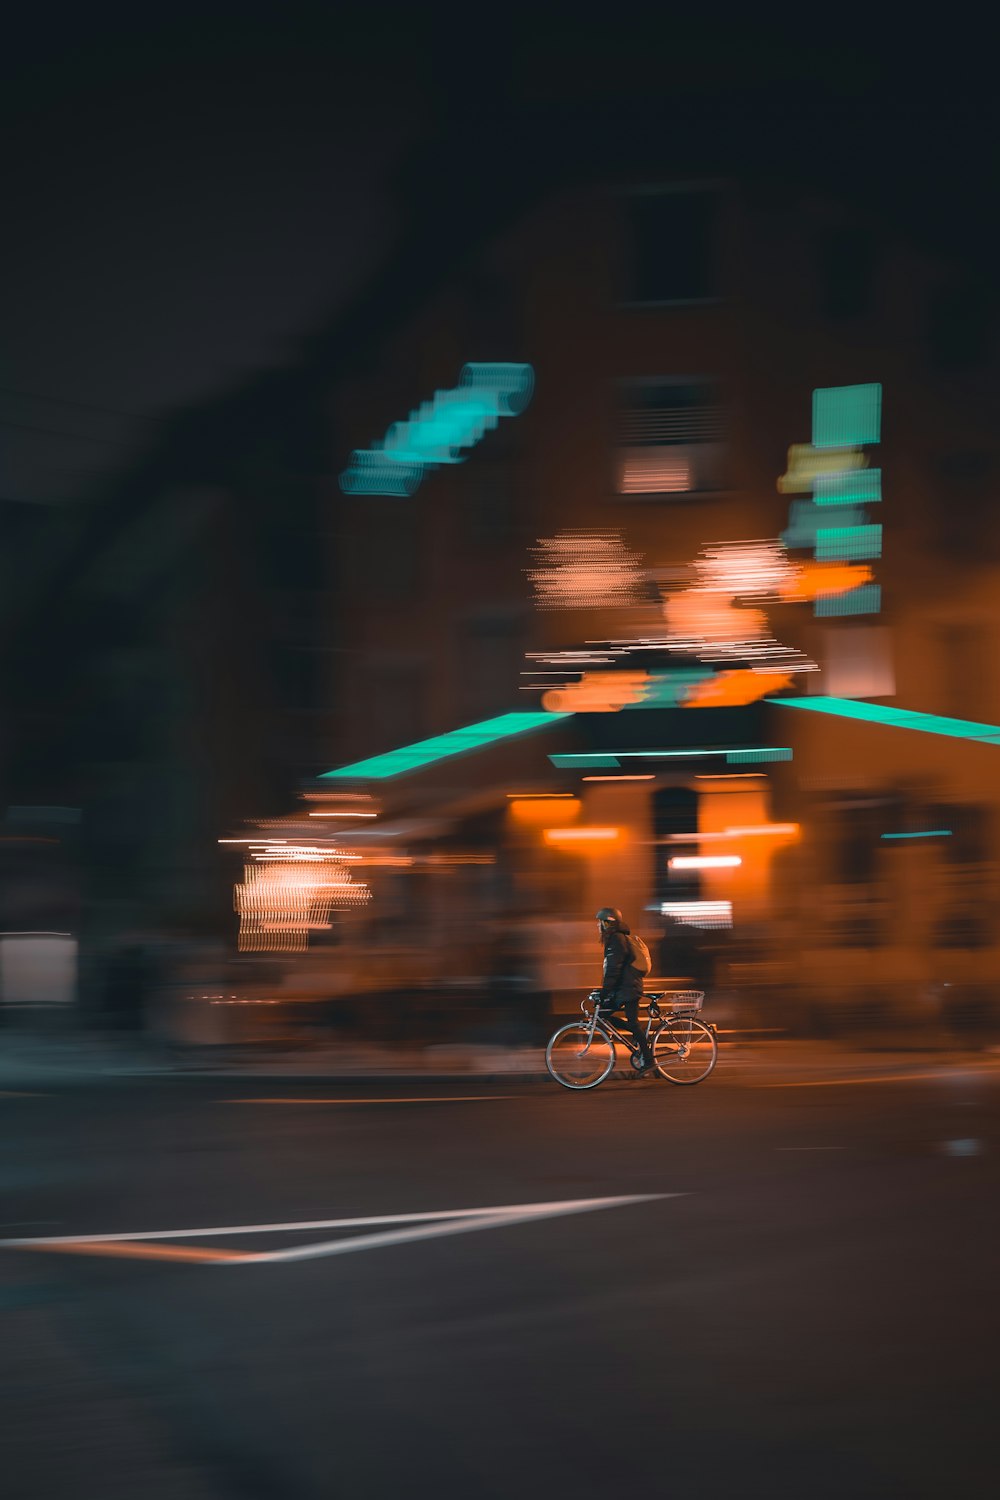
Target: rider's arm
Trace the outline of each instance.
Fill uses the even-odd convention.
[[[629,956],[629,950],[622,933],[614,932],[609,934],[605,943],[601,996],[604,1000],[616,997]]]

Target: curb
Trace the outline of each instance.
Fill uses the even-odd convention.
[[[411,1087],[419,1085],[468,1083],[475,1082],[492,1085],[535,1084],[552,1081],[547,1072],[435,1074],[311,1074],[218,1072],[210,1070],[178,1071],[169,1072],[95,1072],[84,1074],[44,1074],[6,1078],[0,1075],[0,1094],[26,1092],[39,1088],[69,1087],[99,1083],[107,1085],[153,1079],[178,1080],[211,1079],[215,1081],[225,1080],[246,1085],[255,1083],[316,1084],[343,1086],[354,1084],[396,1084]]]

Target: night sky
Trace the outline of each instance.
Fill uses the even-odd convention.
[[[990,97],[976,84],[976,39],[854,34],[844,18],[832,37],[743,20],[738,31],[704,15],[615,24],[608,17],[570,22],[518,12],[380,7],[360,14],[338,5],[220,5],[31,11],[8,31],[0,75],[6,210],[0,386],[0,499],[19,502],[78,499],[140,447],[168,411],[231,387],[257,369],[293,358],[300,338],[346,303],[392,246],[401,228],[399,181],[447,172],[447,140],[509,132],[511,153],[531,151],[533,139],[560,134],[572,150],[628,120],[638,142],[662,141],[664,158],[679,168],[727,163],[766,176],[769,170],[866,196],[900,217],[909,231],[991,268],[995,261],[997,133]]]
[[[354,43],[326,31],[327,47],[317,56],[290,26],[185,25],[182,13],[157,25],[137,6],[130,20],[90,35],[30,36],[18,60],[7,54],[5,126],[7,213],[0,416],[12,425],[0,430],[0,496],[42,500],[71,497],[99,469],[119,461],[167,409],[217,392],[261,366],[289,358],[298,335],[343,303],[390,241],[395,216],[386,178],[420,104],[387,66],[379,91],[350,67]]]

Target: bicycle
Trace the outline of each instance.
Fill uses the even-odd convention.
[[[651,1049],[656,1072],[673,1083],[691,1086],[706,1079],[715,1067],[718,1051],[716,1027],[697,1018],[704,1001],[703,991],[686,990],[651,993],[644,997],[648,1002],[645,1042]],[[613,1072],[617,1059],[615,1041],[620,1042],[630,1054],[630,1065],[637,1073],[642,1071],[641,1053],[631,1036],[624,1034],[600,1009],[600,991],[592,991],[580,1005],[586,1019],[572,1022],[556,1030],[546,1046],[546,1066],[553,1079],[565,1088],[580,1091],[596,1087]],[[666,1014],[660,1007],[660,1001],[667,1001]]]

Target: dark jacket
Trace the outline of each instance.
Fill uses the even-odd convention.
[[[643,977],[631,964],[632,949],[627,940],[630,929],[627,924],[623,923],[606,934],[604,946],[604,960],[601,995],[603,999],[615,998],[622,1000],[642,993]]]

